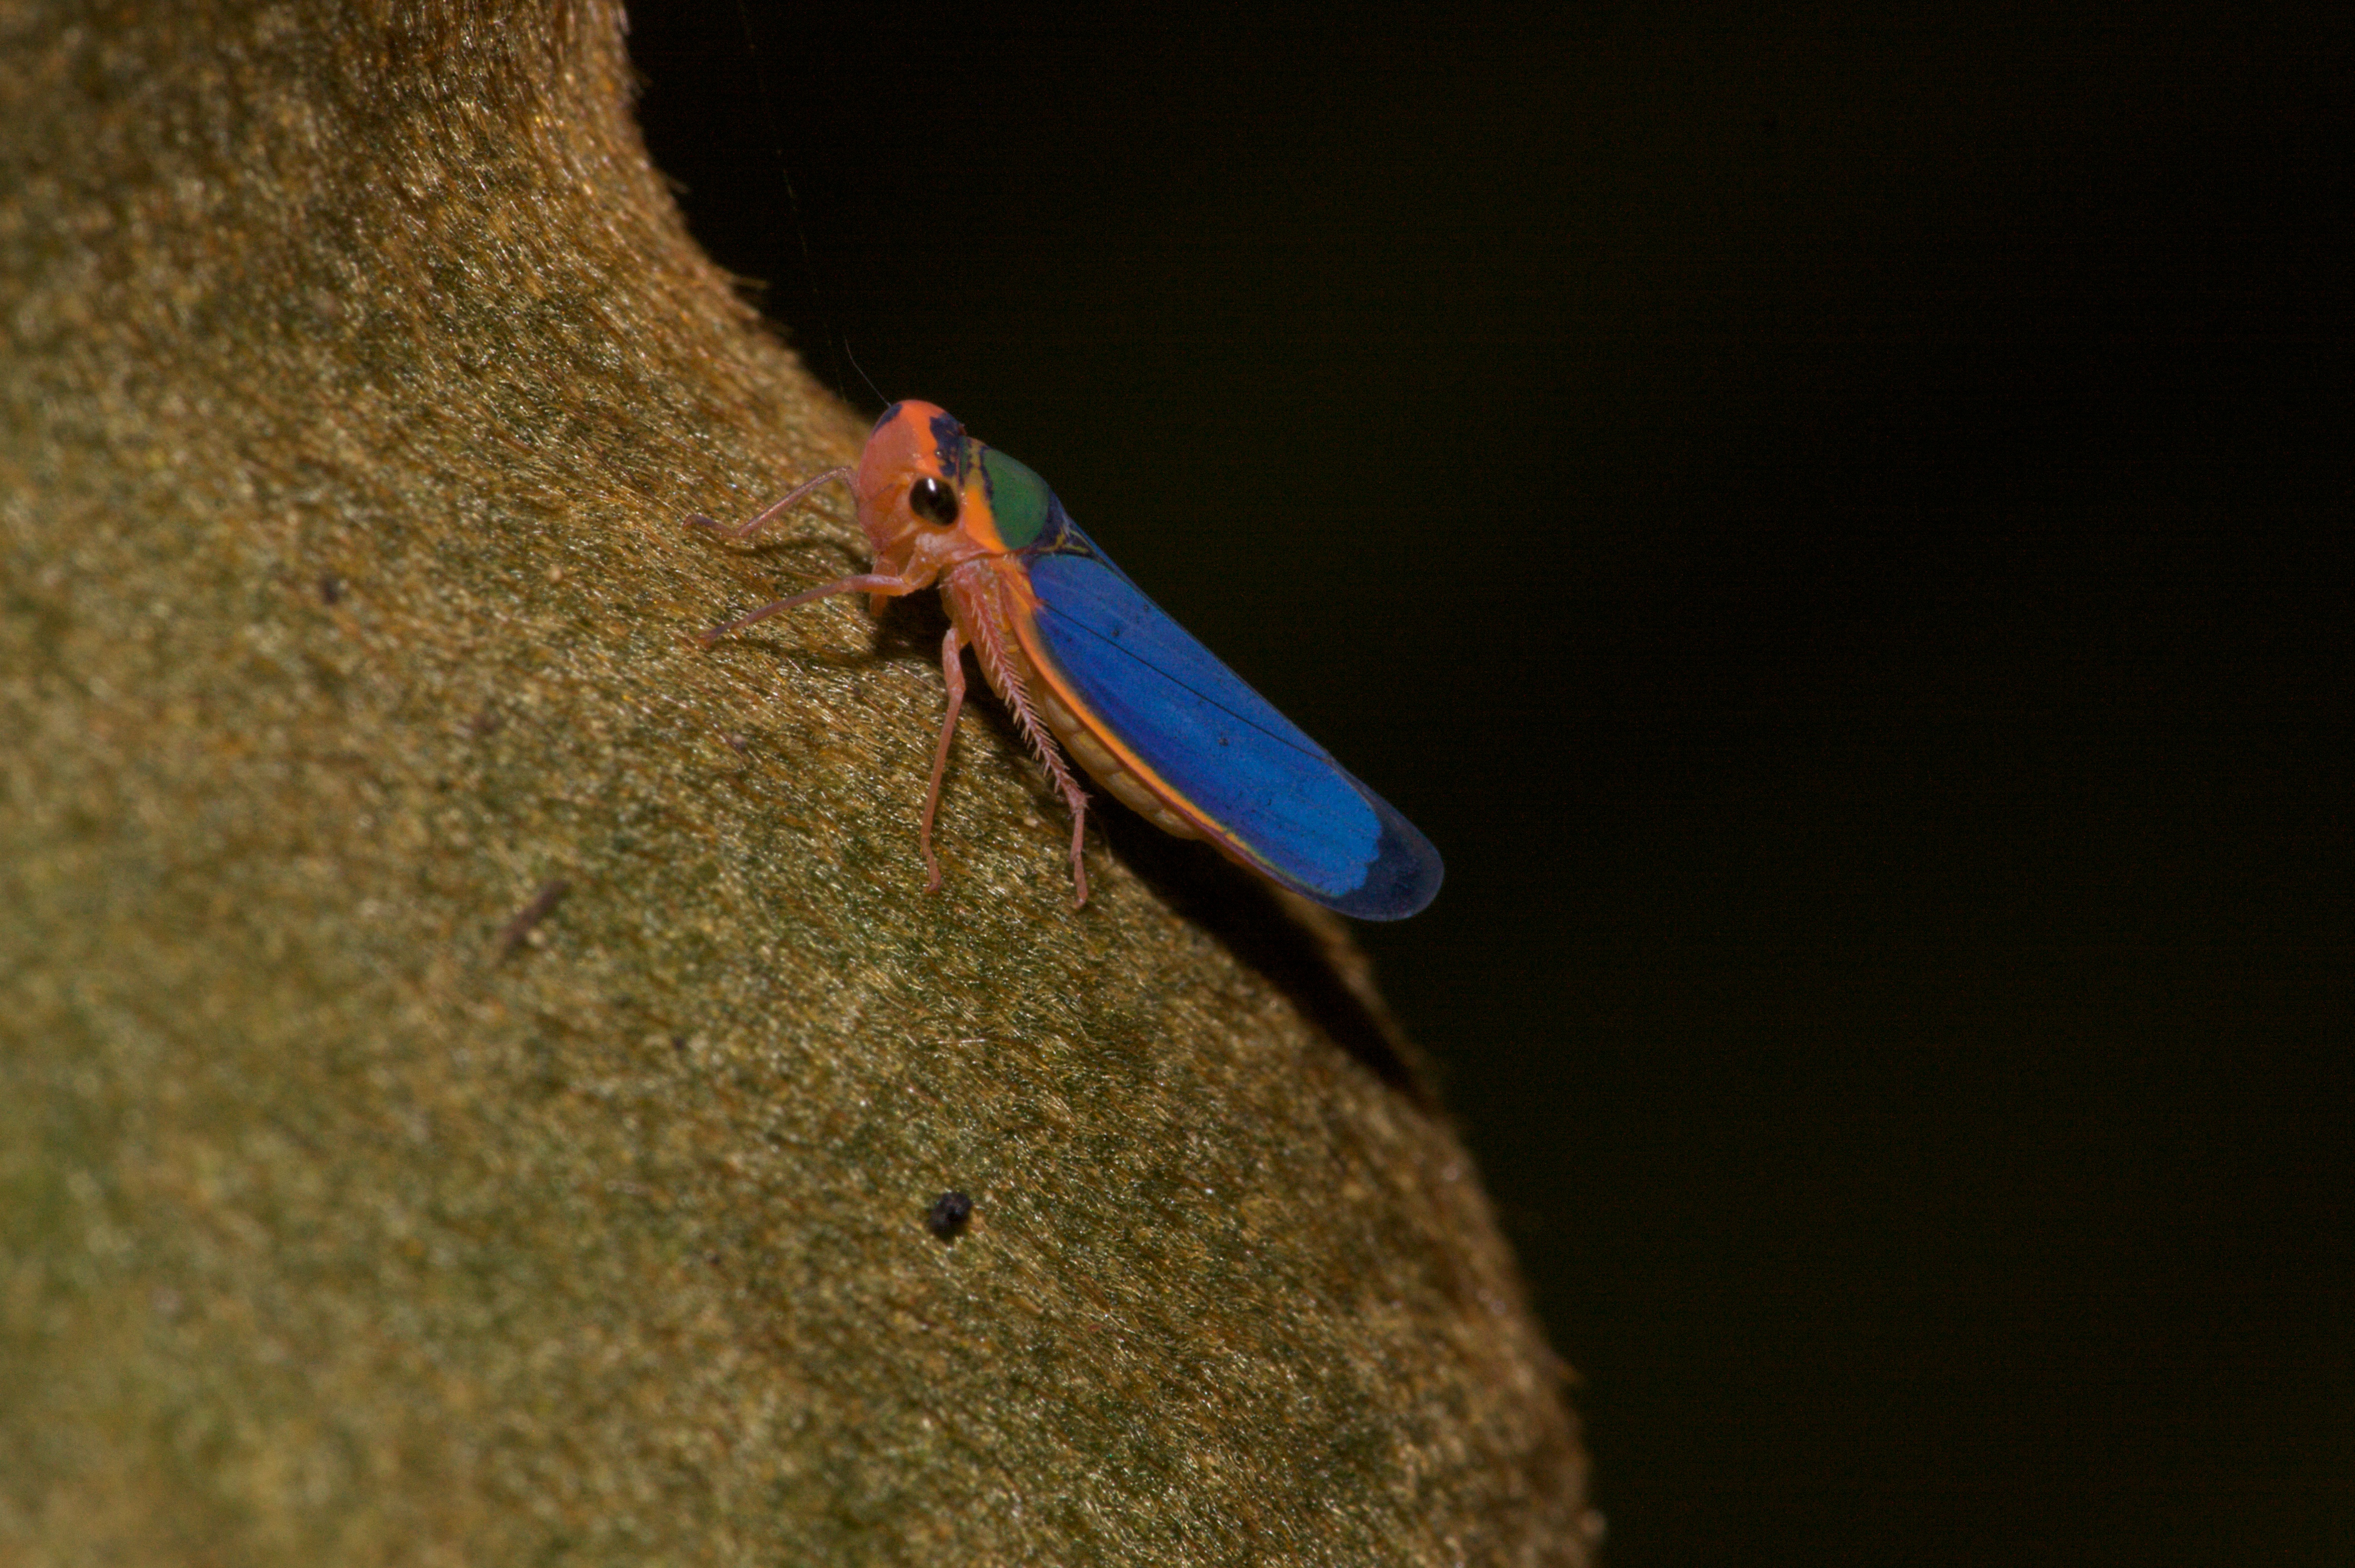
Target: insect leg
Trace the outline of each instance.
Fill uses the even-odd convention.
[[[1071,861],[1075,892],[1074,908],[1084,906],[1089,893],[1083,858],[1086,796],[1049,726],[1042,720],[1028,688],[1024,663],[1015,651],[1001,589],[981,562],[969,562],[954,570],[945,583],[959,618],[968,629],[984,674],[1011,710],[1018,731],[1039,756],[1072,814]]]
[[[965,696],[965,682],[962,662],[963,635],[953,621],[943,639],[942,663],[948,693],[947,709],[937,748],[921,821],[920,845],[928,871],[927,892],[939,891],[943,878],[932,848],[932,835],[955,727]]]
[[[1073,829],[1071,854],[1075,887],[1074,909],[1083,907],[1088,899],[1088,887],[1083,857],[1087,796],[1065,769],[1060,782],[1072,818]]]
[[[700,513],[687,518],[688,525],[714,529],[731,539],[748,536],[787,510],[805,496],[825,485],[838,480],[848,482],[854,471],[847,465],[827,470],[795,486],[781,498],[746,522],[733,528]]]
[[[862,574],[841,579],[834,582],[773,602],[735,620],[699,635],[699,641],[706,645],[768,617],[814,601],[842,592],[863,592],[887,597],[913,592],[924,585],[885,575]]]
[[[1017,726],[1040,759],[1066,803],[1072,817],[1071,864],[1075,891],[1074,909],[1085,906],[1089,892],[1083,857],[1087,798],[1052,733],[1039,718],[1019,667],[1000,655],[996,661],[985,660],[985,669],[1013,711]]]

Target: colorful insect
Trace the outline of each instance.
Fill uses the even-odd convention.
[[[951,614],[941,658],[949,698],[921,819],[920,843],[932,891],[943,880],[931,841],[945,766],[966,689],[961,654],[967,644],[1071,809],[1075,908],[1088,898],[1083,848],[1087,800],[1056,741],[1114,796],[1172,835],[1204,838],[1236,862],[1337,912],[1369,920],[1404,919],[1427,906],[1442,881],[1442,861],[1429,840],[1144,596],[1076,526],[1038,474],[966,434],[960,422],[932,403],[908,400],[885,411],[856,465],[820,473],[734,529],[698,515],[689,523],[747,537],[827,483],[848,482],[872,552],[872,570],[776,601],[702,635],[707,644],[770,616],[833,594],[865,592],[879,614],[886,600],[938,585]]]

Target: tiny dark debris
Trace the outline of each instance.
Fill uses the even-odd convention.
[[[318,579],[318,592],[325,605],[333,606],[338,603],[343,596],[344,585],[342,579],[331,572],[323,572]]]
[[[559,878],[547,882],[534,896],[506,925],[498,938],[496,957],[504,959],[526,943],[535,927],[551,912],[569,890],[569,880]]]
[[[964,1229],[974,1207],[972,1199],[963,1191],[952,1189],[942,1194],[932,1205],[926,1220],[927,1228],[942,1241],[952,1241]]]

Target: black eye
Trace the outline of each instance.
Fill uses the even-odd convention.
[[[934,477],[923,476],[915,481],[909,490],[908,506],[919,517],[942,528],[955,523],[960,506],[956,493],[947,485]]]

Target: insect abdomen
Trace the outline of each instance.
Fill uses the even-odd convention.
[[[1164,831],[1179,837],[1200,837],[1199,830],[1171,809],[1117,760],[1079,720],[1043,681],[1033,688],[1042,715],[1065,750],[1100,784],[1117,799]]]

